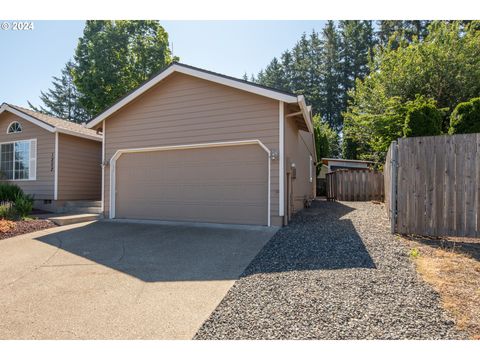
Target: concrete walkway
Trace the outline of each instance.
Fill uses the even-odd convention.
[[[0,241],[0,332],[0,339],[190,339],[215,308],[245,268],[262,247],[274,234],[276,229],[260,229],[141,224],[115,223],[102,221],[71,225],[45,230]]]

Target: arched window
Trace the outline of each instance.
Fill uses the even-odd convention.
[[[16,122],[12,122],[9,126],[7,132],[8,134],[15,133],[20,133],[22,131],[22,127],[21,127],[20,123]]]

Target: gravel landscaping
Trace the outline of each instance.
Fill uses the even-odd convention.
[[[13,229],[6,232],[0,232],[0,240],[8,238],[41,230],[49,228],[56,226],[54,223],[48,220],[33,219],[31,220],[27,220],[15,221],[14,224],[15,224]]]
[[[282,228],[258,254],[216,309],[198,331],[195,339],[452,339],[465,338],[464,334],[455,329],[454,322],[441,307],[439,295],[417,274],[407,246],[389,233],[389,225],[383,205],[369,202],[334,202],[315,201],[311,208],[296,215],[288,227]]]

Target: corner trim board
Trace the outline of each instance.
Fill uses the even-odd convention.
[[[58,200],[58,168],[59,148],[59,133],[55,131],[55,155],[54,172],[55,170],[54,177],[54,200]]]
[[[284,164],[284,143],[285,133],[284,135],[285,130],[284,109],[284,102],[279,101],[279,216],[284,216],[284,199],[285,195],[284,190],[285,192],[284,185],[285,181]]]

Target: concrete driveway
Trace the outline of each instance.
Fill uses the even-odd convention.
[[[276,231],[268,228],[213,227],[102,222],[94,222],[55,228],[0,241],[0,339],[191,339],[245,268]]]

